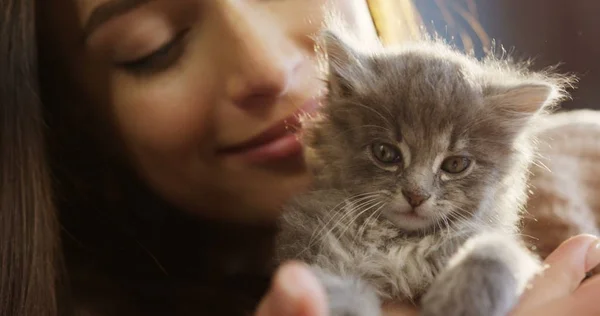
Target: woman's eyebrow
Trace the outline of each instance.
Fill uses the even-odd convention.
[[[154,0],[111,0],[98,6],[93,10],[84,26],[83,41],[84,42],[103,24],[116,17],[124,14],[140,6]]]

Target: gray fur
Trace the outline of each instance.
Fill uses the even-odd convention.
[[[329,94],[320,116],[306,119],[304,135],[307,159],[315,178],[314,188],[286,207],[278,240],[278,260],[300,259],[313,265],[328,290],[333,315],[377,315],[372,309],[358,310],[355,302],[370,302],[366,307],[387,300],[423,302],[423,315],[505,315],[538,267],[537,259],[521,246],[518,236],[518,223],[526,192],[527,171],[534,152],[531,127],[565,96],[564,88],[569,80],[544,73],[535,73],[504,60],[490,59],[480,61],[455,51],[444,44],[430,40],[375,52],[359,52],[330,32],[326,32],[323,37],[329,65]],[[402,160],[390,165],[379,163],[369,147],[377,141],[394,145],[402,154]],[[457,155],[469,156],[472,164],[461,174],[451,174],[440,170],[443,159]],[[425,219],[409,219],[404,214],[413,210],[405,191],[428,198],[416,209]],[[340,289],[340,284],[360,286],[355,289]]]
[[[359,316],[366,315],[377,316],[381,314],[380,309],[381,309],[379,299],[371,287],[366,283],[360,279],[352,276],[342,278],[327,272],[316,266],[312,266],[313,271],[317,277],[323,284],[329,299],[329,305],[330,315]]]

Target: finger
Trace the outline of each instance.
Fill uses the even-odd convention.
[[[582,300],[583,302],[588,301],[593,304],[594,304],[600,308],[599,294],[600,292],[600,275],[597,275],[588,280],[581,285],[575,292],[573,296],[578,300]]]
[[[573,315],[580,316],[596,316],[600,315],[600,306],[596,297],[592,300],[588,298],[583,299],[579,299],[573,296],[567,296],[559,300],[551,302],[552,303],[542,305],[529,309],[516,311],[516,313],[512,313],[511,316],[545,316],[549,315],[562,316],[569,316]]]
[[[598,241],[596,237],[589,235],[581,235],[569,239],[561,244],[545,261],[547,268],[538,276],[532,281],[532,285],[529,290],[524,293],[520,305],[527,309],[535,305],[540,305],[566,296],[572,293],[580,284],[584,278],[586,271],[594,267],[589,267],[593,262],[588,262],[588,253]]]
[[[570,299],[572,300],[574,306],[569,315],[594,316],[600,315],[600,302],[599,298],[600,288],[600,276],[595,276],[582,284],[574,293]]]
[[[600,242],[597,237],[590,235],[581,235],[571,238],[565,242],[546,259],[545,263],[550,266],[549,270],[546,274],[554,273],[558,277],[564,277],[563,285],[568,285],[569,293],[575,290],[580,284],[586,273],[596,267],[600,262]]]
[[[327,314],[325,295],[324,290],[316,278],[305,265],[295,262],[290,262],[282,266],[275,275],[270,289],[259,305],[256,316],[326,316]]]
[[[586,272],[588,272],[596,268],[600,265],[600,240],[595,241],[590,247],[588,251],[586,263]]]

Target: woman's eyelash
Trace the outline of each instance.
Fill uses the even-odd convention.
[[[181,52],[179,45],[182,40],[188,32],[188,30],[184,30],[176,35],[173,39],[146,56],[132,60],[118,63],[117,66],[121,67],[129,71],[136,73],[161,71],[169,67],[179,56]]]

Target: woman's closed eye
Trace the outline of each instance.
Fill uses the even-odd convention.
[[[190,29],[186,29],[178,34],[171,40],[150,53],[141,57],[126,61],[116,63],[118,67],[120,67],[134,74],[151,74],[163,71],[167,69],[174,64],[183,53],[183,41]]]

